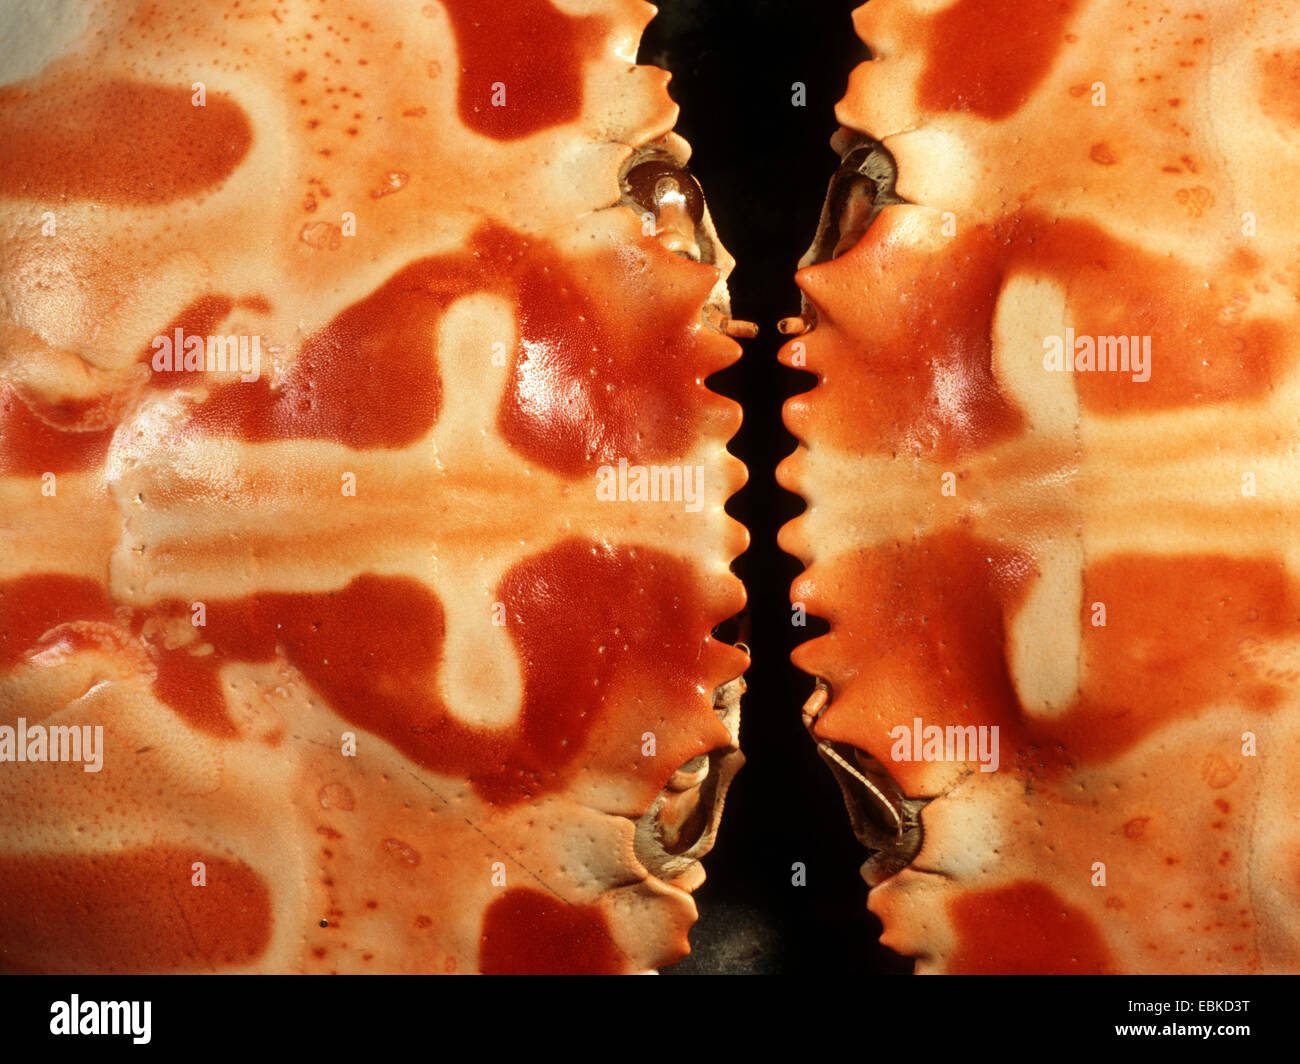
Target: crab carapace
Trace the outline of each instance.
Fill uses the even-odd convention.
[[[489,21],[474,2],[66,0],[7,20],[23,46],[5,48],[0,103],[0,969],[48,972],[644,972],[681,958],[727,784],[738,767],[738,698],[747,655],[710,634],[745,602],[730,566],[747,537],[722,508],[745,474],[726,448],[741,411],[702,383],[739,356],[724,283],[731,266],[689,174],[664,71],[635,64],[638,36],[655,9],[639,0],[493,0]]]
[[[1300,401],[1300,232],[1292,197],[1300,175],[1300,8],[1246,0],[1173,5],[1133,0],[869,0],[854,16],[873,57],[856,69],[837,111],[844,168],[832,187],[821,230],[798,275],[806,310],[784,324],[783,361],[816,373],[817,386],[786,404],[786,424],[802,443],[778,478],[809,507],[782,530],[781,544],[808,564],[791,594],[831,630],[797,649],[795,663],[822,681],[804,715],[849,798],[854,826],[874,852],[864,870],[886,945],[917,960],[918,972],[1274,972],[1300,969],[1300,830],[1292,810],[1300,781],[1300,493],[1295,412]]]

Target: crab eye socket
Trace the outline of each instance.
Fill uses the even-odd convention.
[[[704,214],[704,202],[701,189],[693,177],[670,160],[655,156],[632,167],[623,178],[623,202],[633,205],[642,215],[646,223],[646,235],[653,235],[670,252],[697,262],[702,260],[701,237],[701,224]]]
[[[876,184],[868,178],[861,177],[853,180],[843,192],[838,219],[838,238],[832,253],[834,259],[854,247],[862,239],[876,212],[875,204]]]
[[[806,266],[827,262],[852,249],[861,239],[880,211],[887,206],[905,203],[895,192],[897,168],[893,157],[883,145],[862,136],[856,144],[841,145],[844,152],[840,166],[831,179],[818,230],[812,246],[800,264]]]
[[[654,159],[635,165],[623,178],[624,189],[627,196],[645,210],[659,216],[667,205],[682,205],[693,223],[698,225],[703,218],[704,204],[703,193],[697,181],[686,171],[663,159]]]
[[[666,790],[679,793],[701,785],[708,776],[712,762],[708,755],[700,755],[681,766],[670,779],[666,786]]]

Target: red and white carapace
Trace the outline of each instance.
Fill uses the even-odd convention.
[[[0,130],[0,969],[30,971],[645,971],[683,956],[705,852],[734,769],[742,651],[713,640],[710,631],[744,604],[728,565],[747,540],[722,508],[745,474],[725,448],[741,414],[702,381],[738,357],[723,281],[730,267],[690,177],[663,71],[635,65],[636,41],[654,9],[638,0],[493,0],[430,0],[204,0],[191,4],[63,0],[42,5],[7,4]]]
[[[807,302],[782,359],[818,374],[817,387],[787,404],[787,423],[803,444],[782,466],[781,482],[806,497],[808,510],[783,530],[782,544],[809,564],[792,595],[831,629],[796,652],[796,664],[825,681],[804,713],[852,801],[855,826],[878,853],[865,869],[886,945],[917,959],[920,972],[1262,972],[1300,969],[1300,586],[1297,410],[1300,406],[1300,229],[1293,203],[1300,170],[1300,10],[1291,4],[1222,0],[1189,5],[1122,0],[872,0],[856,12],[856,27],[874,55],[857,69],[837,110],[845,167],[832,190],[822,231],[797,279]]]

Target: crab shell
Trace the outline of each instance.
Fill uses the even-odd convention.
[[[1300,323],[1294,190],[1300,182],[1300,10],[1290,5],[1223,0],[1191,7],[1126,0],[871,0],[854,19],[874,58],[858,67],[837,110],[845,150],[857,131],[882,144],[897,166],[896,194],[848,251],[799,272],[812,330],[783,347],[782,359],[817,373],[817,387],[787,403],[786,422],[803,444],[780,468],[780,482],[808,499],[808,511],[783,529],[781,544],[809,563],[792,596],[831,623],[829,633],[798,648],[794,661],[828,686],[809,709],[818,742],[882,792],[901,836],[918,808],[920,848],[906,869],[891,868],[889,847],[865,869],[886,946],[918,959],[918,972],[1256,972],[1300,970],[1300,556],[1297,552]],[[1124,367],[1113,336],[1151,349]],[[1087,348],[1105,343],[1105,370],[1089,368]]]
[[[625,198],[620,175],[646,153],[685,165],[665,72],[634,65],[637,38],[655,9],[636,0],[494,0],[488,20],[473,1],[243,3],[83,3],[3,12],[22,40],[6,53],[0,104],[0,640],[0,740],[0,969],[32,971],[637,972],[680,959],[726,785],[739,764],[736,703],[746,655],[709,634],[745,601],[729,566],[747,539],[722,508],[745,474],[724,448],[741,415],[702,381],[739,355],[722,332],[729,260],[701,220],[715,265],[672,254]],[[53,727],[102,729],[99,764],[16,758],[22,735]],[[605,490],[623,466],[684,472],[688,486],[656,501]],[[210,338],[242,338],[248,362],[214,362]]]

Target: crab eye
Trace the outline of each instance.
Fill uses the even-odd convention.
[[[702,258],[695,230],[703,219],[704,205],[703,195],[699,185],[689,173],[664,159],[653,159],[634,166],[623,178],[624,197],[653,219],[656,235],[668,250],[696,261]]]
[[[644,209],[658,213],[661,204],[668,202],[684,204],[692,222],[698,224],[703,218],[704,200],[702,191],[698,183],[689,172],[664,159],[653,159],[639,164],[630,169],[622,180],[626,194]]]

